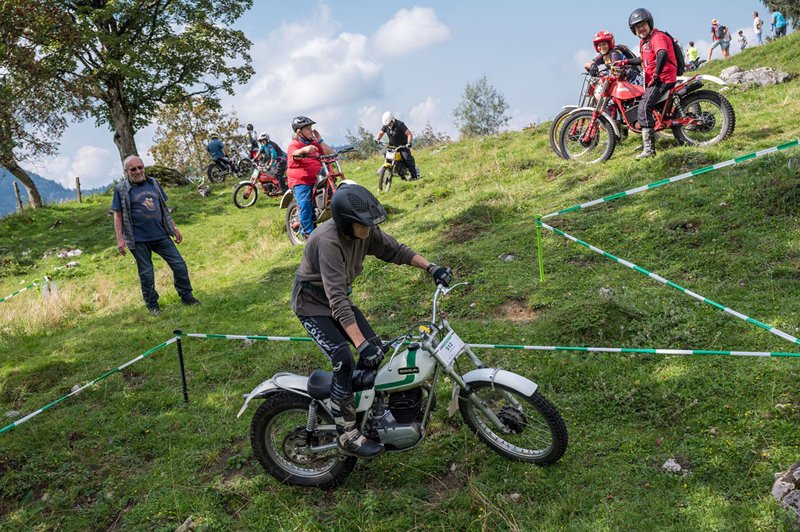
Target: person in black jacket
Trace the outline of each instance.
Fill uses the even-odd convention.
[[[410,172],[410,180],[414,180],[419,179],[420,175],[416,167],[414,158],[410,150],[412,144],[413,134],[403,122],[396,119],[390,111],[386,111],[382,117],[382,128],[377,134],[377,140],[379,143],[384,134],[387,134],[389,146],[396,146]]]

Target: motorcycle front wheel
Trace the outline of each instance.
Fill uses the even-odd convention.
[[[234,204],[239,208],[246,208],[252,206],[256,201],[258,197],[258,190],[257,186],[249,182],[239,184],[234,190],[233,195]]]
[[[551,148],[560,158],[565,159],[566,158],[561,151],[560,146],[560,129],[566,116],[571,113],[574,109],[564,109],[553,118],[549,130],[549,140]]]
[[[569,159],[588,164],[607,161],[611,156],[615,148],[617,138],[612,127],[606,119],[600,116],[593,120],[592,111],[584,110],[574,112],[565,119],[559,134],[559,141],[562,155],[565,159]]]
[[[697,124],[686,125],[679,128],[674,128],[675,137],[683,144],[695,146],[707,146],[716,144],[727,138],[733,133],[735,126],[735,115],[732,105],[724,96],[716,92],[707,90],[700,90],[691,93],[680,101],[684,116],[699,120]]]
[[[530,396],[525,396],[519,391],[509,387],[495,383],[484,381],[470,384],[479,400],[504,423],[509,431],[501,431],[465,396],[459,396],[460,412],[470,429],[495,452],[511,459],[543,465],[553,464],[566,452],[568,442],[568,433],[562,417],[554,406],[537,391]]]
[[[391,168],[384,167],[380,169],[379,178],[379,191],[384,193],[388,193],[391,187],[392,181],[393,173]]]
[[[286,219],[287,234],[292,245],[302,245],[305,240],[302,233],[299,215],[299,208],[296,200],[292,200],[287,208]]]
[[[226,177],[228,173],[221,165],[216,163],[211,163],[207,168],[207,175],[210,182],[215,183],[220,183],[224,182]]]
[[[253,415],[250,436],[253,453],[267,472],[281,482],[298,486],[326,488],[333,488],[344,482],[356,465],[357,459],[340,454],[336,447],[324,452],[314,453],[309,451],[306,429],[310,399],[291,393],[282,392],[268,396]],[[311,446],[329,445],[336,442],[336,431],[330,427],[335,423],[323,409],[319,407],[317,417],[317,426],[327,425],[330,429],[323,432],[318,430],[311,435]]]

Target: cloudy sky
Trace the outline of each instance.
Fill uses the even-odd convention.
[[[284,147],[289,141],[291,117],[301,114],[312,117],[328,143],[343,144],[347,130],[355,131],[359,123],[377,132],[381,114],[389,109],[418,133],[429,121],[435,129],[457,137],[452,115],[466,84],[486,75],[490,83],[504,95],[510,106],[510,130],[550,119],[563,105],[573,103],[579,90],[581,65],[594,55],[591,38],[600,29],[612,30],[618,41],[638,50],[638,41],[627,28],[627,15],[641,4],[629,1],[605,2],[574,0],[566,4],[550,3],[540,4],[523,0],[410,2],[318,1],[271,2],[256,0],[252,9],[237,25],[253,43],[251,52],[255,74],[247,85],[238,87],[235,96],[222,98],[226,110],[235,112],[243,123],[252,122],[259,132],[266,131]],[[85,188],[104,185],[120,174],[119,157],[110,131],[89,121],[72,126],[62,138],[60,155],[34,164],[31,169],[72,189],[77,175]],[[765,37],[769,32],[769,14],[761,2],[748,0],[673,1],[652,6],[656,27],[667,30],[684,44],[693,39],[705,58],[710,42],[710,19],[717,18],[735,32],[742,28],[753,43],[752,12],[757,9],[765,20]],[[155,127],[150,126],[135,135],[140,153],[147,154]],[[730,51],[739,51],[734,40]]]

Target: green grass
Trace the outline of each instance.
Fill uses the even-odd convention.
[[[305,372],[328,363],[313,345],[185,339],[190,402],[182,404],[175,347],[167,347],[0,437],[0,529],[174,529],[190,515],[204,529],[593,529],[781,529],[790,525],[769,495],[774,473],[797,461],[800,448],[799,360],[504,351],[480,353],[488,362],[528,375],[561,411],[570,430],[570,447],[560,463],[545,469],[504,460],[475,440],[458,417],[447,419],[442,407],[435,415],[428,440],[414,452],[388,455],[359,466],[343,488],[328,493],[279,485],[260,468],[249,449],[249,415],[235,419],[244,394],[277,371]],[[444,301],[453,327],[469,342],[784,351],[795,350],[788,342],[689,298],[554,235],[544,234],[545,284],[537,281],[534,216],[800,137],[800,81],[779,86],[726,93],[737,111],[737,128],[732,139],[710,149],[679,148],[664,142],[655,161],[634,162],[636,139],[623,143],[608,164],[585,167],[562,161],[549,151],[546,126],[416,152],[424,178],[418,183],[397,182],[384,201],[391,216],[384,228],[435,262],[452,266],[457,278],[473,284]],[[201,199],[190,189],[168,191],[201,307],[181,307],[164,262],[156,260],[163,315],[150,317],[142,304],[133,258],[116,254],[109,196],[88,198],[84,204],[67,203],[0,220],[0,297],[50,273],[60,289],[57,301],[48,305],[32,290],[0,304],[0,411],[30,412],[171,337],[173,331],[243,334],[303,335],[288,306],[292,279],[303,250],[289,246],[275,201],[263,198],[251,209],[235,209],[228,182]],[[795,335],[800,334],[800,230],[797,223],[800,180],[785,164],[793,149],[551,221],[553,225],[705,296]],[[431,282],[420,272],[370,259],[354,287],[354,299],[382,335],[391,336],[429,313]],[[711,74],[728,65],[773,66],[797,74],[797,34],[706,67]],[[344,163],[348,177],[375,188],[377,160]],[[660,469],[670,456],[688,463],[692,473],[679,477]],[[85,253],[76,259],[42,258],[46,251],[77,247]],[[78,268],[54,270],[69,260],[79,260]],[[497,257],[506,252],[518,258],[508,263]]]

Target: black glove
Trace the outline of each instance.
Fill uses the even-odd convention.
[[[447,288],[452,281],[452,270],[448,267],[439,266],[431,262],[427,268],[428,273],[432,275],[434,282],[438,285],[443,285]]]
[[[406,148],[412,148],[412,141],[410,141],[406,144]]]
[[[358,346],[357,350],[359,354],[359,362],[362,367],[366,369],[377,369],[384,358],[383,350],[378,346],[368,341],[365,341]]]
[[[648,87],[655,86],[661,83],[660,76],[659,74],[655,74],[651,80],[650,85],[649,83]]]
[[[597,64],[592,64],[589,70],[590,75],[595,76],[597,76],[599,73],[599,68]]]

